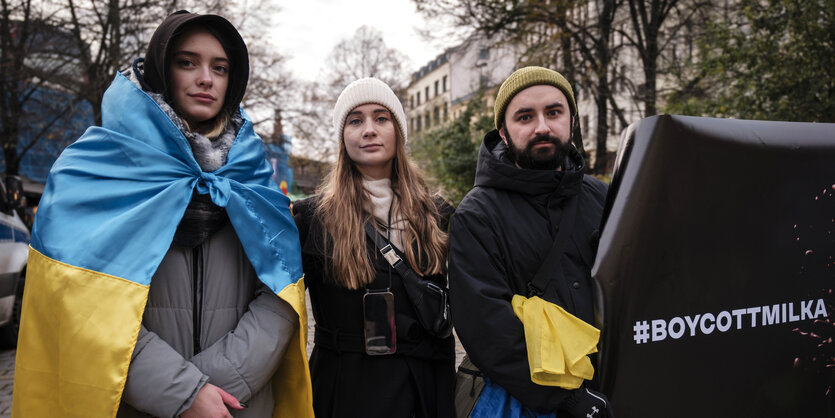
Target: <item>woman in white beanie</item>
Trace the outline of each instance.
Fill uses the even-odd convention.
[[[321,185],[317,196],[294,204],[295,216],[303,249],[303,265],[316,325],[313,352],[310,359],[316,417],[454,417],[454,342],[451,336],[422,326],[404,285],[405,279],[380,254],[372,236],[392,245],[404,263],[420,276],[444,287],[447,255],[447,224],[453,208],[441,199],[431,195],[417,167],[408,159],[405,148],[407,138],[405,113],[399,100],[388,85],[375,78],[364,78],[349,84],[340,95],[334,108],[333,123],[340,139],[338,157],[335,167]],[[374,229],[366,231],[366,224]]]

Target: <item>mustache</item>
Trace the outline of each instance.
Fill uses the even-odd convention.
[[[531,149],[536,145],[542,143],[550,143],[556,146],[560,146],[561,142],[559,139],[551,135],[543,134],[544,135],[539,135],[535,137],[528,143],[526,148]]]

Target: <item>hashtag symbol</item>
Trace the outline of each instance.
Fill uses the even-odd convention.
[[[633,327],[634,335],[634,340],[637,344],[646,343],[649,338],[649,325],[647,321],[637,321]]]

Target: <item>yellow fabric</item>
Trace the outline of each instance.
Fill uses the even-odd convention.
[[[14,382],[12,417],[115,417],[124,387],[131,356],[138,334],[149,288],[128,280],[76,267],[51,259],[30,248]],[[300,325],[293,338],[299,343],[291,343],[279,368],[272,379],[276,402],[273,417],[313,417],[311,384],[306,354],[307,318],[303,278],[295,284],[288,286],[279,293],[279,297],[291,304],[299,315]]]
[[[547,386],[556,386],[568,389],[575,389],[580,387],[583,381],[592,379],[594,370],[588,355],[597,352],[597,345],[600,334],[599,330],[567,312],[559,306],[544,300],[536,296],[529,298],[519,295],[513,295],[512,304],[514,312],[523,324],[524,329],[532,381],[537,384]]]
[[[148,287],[120,278],[68,265],[49,258],[30,248],[14,382],[12,412],[12,417],[113,417],[118,409],[132,352],[137,338],[148,293]]]
[[[284,288],[277,296],[286,301],[292,306],[299,316],[299,327],[293,338],[299,343],[290,345],[273,379],[273,388],[276,405],[273,415],[274,418],[297,417],[301,418],[314,416],[312,404],[312,388],[306,349],[307,337],[307,316],[304,279],[302,278],[295,283]]]

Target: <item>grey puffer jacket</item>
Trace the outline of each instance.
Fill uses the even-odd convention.
[[[153,276],[141,327],[131,360],[117,417],[155,416],[177,417],[191,406],[199,390],[207,383],[218,386],[249,406],[243,411],[231,411],[235,417],[271,417],[274,404],[271,380],[298,326],[298,316],[290,305],[281,299],[259,280],[223,208],[215,206],[207,196],[195,194],[180,223],[172,244]],[[144,60],[139,59],[124,74],[154,100],[186,138],[202,171],[210,173],[225,165],[230,148],[238,136],[242,121],[238,109],[246,87],[249,71],[246,46],[237,31],[228,23],[213,34],[230,54],[230,78],[223,105],[231,118],[225,132],[217,138],[210,139],[191,131],[166,100],[170,50],[182,28],[198,16],[184,12],[178,12],[169,16],[155,31]],[[170,213],[159,216],[176,216]]]
[[[260,282],[249,262],[231,224],[227,224],[207,240],[193,248],[172,245],[153,278],[139,336],[132,356],[118,417],[178,416],[190,407],[199,389],[208,382],[220,387],[247,404],[247,409],[231,412],[235,417],[270,417],[274,403],[271,380],[298,324],[298,317],[291,306]]]

